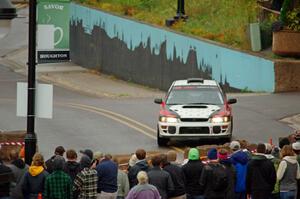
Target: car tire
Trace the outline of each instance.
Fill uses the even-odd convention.
[[[168,138],[161,138],[159,135],[159,131],[157,128],[157,142],[158,146],[162,147],[160,146],[166,146],[168,144],[169,140]]]

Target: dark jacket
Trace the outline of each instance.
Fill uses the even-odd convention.
[[[11,169],[3,164],[4,163],[0,162],[0,197],[8,197],[10,194],[10,184],[13,180],[14,176]]]
[[[206,199],[212,199],[216,198],[225,199],[225,198],[227,187],[223,190],[216,192],[218,191],[213,190],[213,181],[215,180],[213,175],[213,171],[214,167],[218,167],[219,166],[221,167],[221,164],[217,163],[208,163],[208,164],[204,166],[199,182],[201,186],[204,190],[204,195]],[[225,166],[223,165],[222,165],[223,168]],[[226,186],[228,185],[223,185]]]
[[[275,168],[272,162],[269,160],[263,155],[254,155],[250,161],[249,161],[247,169],[246,188],[247,193],[251,193],[260,191],[267,192],[272,192],[274,188],[276,181],[276,173]]]
[[[141,160],[139,161],[133,166],[129,168],[128,172],[128,176],[130,187],[131,188],[138,184],[137,178],[136,178],[139,171],[143,171],[147,172],[149,168],[149,166],[146,160]]]
[[[235,192],[238,193],[246,192],[246,181],[247,169],[247,165],[249,161],[249,157],[246,152],[240,150],[232,154],[230,160],[234,166],[236,171],[236,177],[235,188]]]
[[[117,180],[118,168],[117,164],[110,160],[104,159],[106,160],[103,160],[98,164],[96,168],[98,176],[98,183],[97,192],[100,193],[102,192],[100,191],[111,193],[117,192],[117,188],[118,188],[117,184]]]
[[[36,198],[39,193],[43,193],[44,191],[44,186],[47,175],[48,177],[48,172],[44,170],[40,173],[38,175],[34,176],[31,174],[30,175],[30,171],[29,171],[25,173],[23,182],[22,187],[22,191],[25,199],[30,198]]]
[[[69,161],[65,162],[63,170],[65,173],[69,175],[72,181],[73,182],[76,176],[81,170],[80,164],[77,162],[72,161]]]
[[[203,189],[200,185],[199,180],[201,176],[202,170],[204,165],[203,164],[200,160],[189,160],[182,168],[186,181],[185,188],[186,186],[186,193],[194,196],[203,195]]]
[[[10,194],[13,199],[23,199],[22,189],[23,177],[25,173],[26,172],[28,171],[28,167],[22,159],[16,159],[18,160],[14,160],[10,165],[7,165],[12,171],[14,175],[14,179],[11,188],[11,192]]]
[[[230,160],[221,160],[220,163],[226,167],[226,171],[228,178],[228,185],[225,196],[225,199],[231,199],[235,198],[235,191],[236,175],[236,171]]]
[[[45,162],[46,167],[46,171],[50,174],[54,171],[53,166],[54,159],[56,156],[57,155],[53,155],[52,157]]]
[[[148,171],[149,184],[151,184],[155,186],[158,190],[160,194],[162,199],[167,199],[169,194],[173,192],[174,190],[174,185],[172,181],[171,177],[169,173],[163,170],[159,167],[154,167]]]
[[[185,177],[181,167],[178,166],[170,163],[166,163],[168,164],[164,165],[163,170],[167,171],[170,175],[174,185],[174,188],[175,190],[169,194],[169,197],[175,197],[183,195],[186,193],[185,190]]]

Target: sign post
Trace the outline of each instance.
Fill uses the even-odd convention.
[[[69,40],[70,6],[70,0],[38,0],[37,11],[38,9],[37,22],[37,49],[38,63],[48,63],[69,61]]]

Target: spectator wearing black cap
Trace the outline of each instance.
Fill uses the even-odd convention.
[[[87,156],[82,156],[80,162],[81,167],[82,165],[83,170],[77,174],[77,175],[74,181],[73,194],[73,195],[78,196],[73,198],[84,199],[96,199],[97,197],[97,186],[98,180],[97,171],[94,169],[95,165],[91,165],[91,159]]]
[[[54,158],[57,156],[61,156],[62,158],[65,152],[65,150],[63,146],[59,146],[55,148],[55,151],[53,156],[45,162],[46,168],[46,170],[50,175],[53,171],[53,164]]]
[[[93,159],[93,151],[89,149],[84,149],[86,150],[81,150],[80,153],[81,153],[88,156],[92,161]]]
[[[257,151],[249,162],[248,164],[247,171],[246,186],[247,194],[252,196],[250,197],[253,199],[259,199],[270,198],[276,182],[276,173],[275,168],[272,162],[268,159],[265,157],[266,148],[265,144],[263,144],[259,143],[257,147]]]

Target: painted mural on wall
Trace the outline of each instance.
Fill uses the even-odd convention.
[[[246,88],[253,91],[262,91],[273,92],[275,85],[274,63],[269,60],[247,54],[189,37],[141,23],[75,4],[71,4],[71,16],[70,41],[71,57],[72,61],[87,67],[99,69],[105,73],[113,74],[124,79],[163,89],[167,89],[173,80],[191,77],[200,77],[214,79],[220,82],[227,90],[236,91]]]

